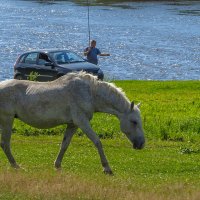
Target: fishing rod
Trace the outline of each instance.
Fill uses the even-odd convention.
[[[87,0],[88,16],[87,15],[88,23],[88,37],[89,47],[90,45],[90,0]]]

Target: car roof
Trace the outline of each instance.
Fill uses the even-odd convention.
[[[23,53],[23,54],[32,53],[37,53],[35,52],[40,53],[49,53],[53,52],[66,51],[70,51],[66,49],[37,49],[35,50],[31,50]]]

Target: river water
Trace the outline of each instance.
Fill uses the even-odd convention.
[[[200,1],[182,1],[177,3],[165,1],[163,2],[126,2],[114,4],[98,4],[90,7],[90,18],[91,38],[97,40],[97,47],[103,52],[112,54],[110,57],[103,57],[99,58],[99,64],[108,79],[164,80],[200,80]],[[33,1],[11,0],[0,0],[0,80],[8,79],[13,77],[13,66],[15,61],[20,53],[33,49],[54,48],[65,48],[76,52],[83,56],[83,50],[88,44],[87,7],[78,3],[79,1]]]

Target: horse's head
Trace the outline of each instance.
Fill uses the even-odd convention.
[[[133,144],[133,148],[138,149],[142,149],[144,146],[145,141],[143,127],[142,129],[142,124],[139,107],[140,107],[140,104],[134,106],[134,102],[132,102],[131,105],[129,112],[123,114],[120,118],[120,124],[121,130],[127,137],[131,142]]]

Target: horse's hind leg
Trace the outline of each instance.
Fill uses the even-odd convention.
[[[77,129],[77,127],[73,124],[68,124],[67,128],[65,132],[61,147],[60,151],[55,162],[55,168],[59,169],[61,168],[61,164],[64,154],[68,147],[72,138],[72,137],[76,131]]]
[[[12,122],[9,123],[7,120],[6,125],[2,126],[1,125],[2,130],[1,135],[1,142],[0,144],[11,165],[11,166],[15,168],[19,168],[19,166],[17,165],[15,160],[11,152],[10,145],[11,134],[12,130],[12,127],[13,119]]]

